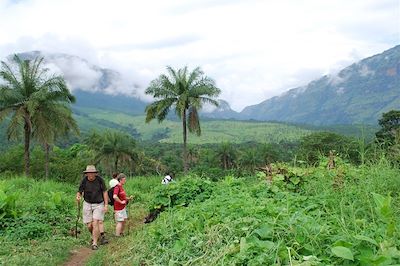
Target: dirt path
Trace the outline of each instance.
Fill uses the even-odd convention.
[[[82,247],[78,249],[76,249],[71,251],[71,254],[69,260],[62,265],[64,266],[84,266],[85,264],[93,253],[93,252],[97,252],[92,250],[88,247]],[[147,214],[145,209],[140,209],[137,214],[132,217],[129,217],[127,224],[126,232],[125,232],[128,236],[135,230],[136,230],[142,226],[143,226],[143,222],[144,218]],[[107,246],[111,246],[116,245],[116,249],[118,247],[118,243],[115,240],[110,242]]]
[[[81,266],[85,265],[85,264],[93,252],[90,248],[86,247],[81,247],[80,249],[71,251],[71,257],[67,262],[62,265],[64,266]]]

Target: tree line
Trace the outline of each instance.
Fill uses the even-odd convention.
[[[16,54],[10,63],[1,61],[0,81],[0,122],[7,122],[7,139],[12,140],[23,139],[23,145],[14,145],[0,156],[0,172],[20,173],[22,162],[25,175],[31,175],[31,152],[33,155],[35,176],[52,177],[70,181],[89,163],[95,163],[107,174],[121,170],[133,174],[162,174],[166,172],[183,173],[193,172],[202,175],[217,177],[229,172],[241,175],[254,173],[258,167],[277,162],[288,162],[310,164],[317,164],[319,156],[327,156],[329,152],[334,151],[343,158],[355,164],[366,162],[384,154],[392,163],[398,163],[400,148],[400,111],[393,110],[384,114],[379,122],[381,128],[372,142],[367,143],[363,140],[346,137],[332,132],[318,132],[304,137],[298,142],[232,144],[228,142],[215,145],[206,145],[188,146],[187,141],[188,132],[201,135],[199,111],[206,104],[218,106],[217,98],[220,93],[213,80],[205,75],[199,67],[190,72],[187,67],[176,70],[167,66],[167,74],[163,74],[152,81],[145,92],[154,97],[155,101],[146,107],[146,122],[156,119],[161,123],[172,110],[182,122],[183,144],[164,144],[153,142],[137,142],[129,134],[117,131],[92,132],[88,135],[77,138],[78,142],[63,149],[56,146],[56,142],[69,136],[80,134],[77,124],[73,118],[70,106],[75,100],[62,76],[50,73],[43,65],[44,58],[22,59]],[[38,166],[39,162],[44,166],[41,171]]]

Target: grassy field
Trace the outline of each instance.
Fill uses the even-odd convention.
[[[90,236],[82,222],[81,217],[78,223],[79,236],[75,239],[74,232],[78,214],[75,199],[78,184],[61,183],[50,181],[38,181],[31,178],[21,177],[0,177],[0,265],[59,265],[68,260],[71,255],[71,251],[84,247],[88,247]],[[128,181],[126,188],[129,193],[135,197],[135,201],[130,208],[132,217],[137,218],[130,221],[129,226],[133,230],[134,224],[141,223],[144,216],[147,211],[147,203],[151,201],[152,195],[150,191],[160,183],[160,177],[151,178],[135,178]],[[111,241],[110,247],[116,243],[113,236],[114,229],[112,206],[106,216],[106,232]]]
[[[143,198],[149,199],[148,208],[155,208],[163,206],[164,210],[156,221],[148,225],[138,225],[131,235],[99,251],[98,256],[90,261],[89,265],[272,265],[398,265],[400,261],[400,194],[400,171],[384,165],[356,168],[342,163],[338,169],[329,171],[324,167],[303,169],[278,166],[286,169],[286,173],[276,173],[273,178],[273,185],[268,185],[262,175],[241,179],[228,176],[216,183],[193,177],[179,180],[175,184],[164,187],[156,186],[150,190],[151,197],[145,196],[147,192],[143,191]]]
[[[251,141],[266,143],[275,143],[281,141],[291,141],[296,140],[314,131],[298,127],[279,123],[257,122],[237,121],[201,120],[202,134],[200,137],[189,134],[189,142],[193,144],[218,143],[224,142],[241,143]],[[182,125],[180,121],[176,121],[166,120],[161,123],[155,120],[149,123],[145,123],[145,116],[133,116],[122,113],[118,113],[106,110],[102,110],[86,108],[80,108],[80,112],[88,114],[88,117],[79,117],[78,121],[81,127],[89,127],[92,122],[85,123],[86,120],[90,121],[90,118],[100,119],[98,120],[109,121],[127,127],[131,127],[136,129],[140,133],[143,140],[150,140],[154,139],[169,143],[182,143]]]
[[[243,179],[227,176],[216,182],[194,176],[178,177],[176,182],[167,186],[160,185],[161,177],[139,177],[129,178],[125,188],[129,195],[134,195],[135,201],[128,207],[130,219],[126,237],[113,238],[114,224],[111,211],[106,215],[106,231],[110,240],[109,244],[100,248],[86,265],[308,265],[396,265],[400,263],[400,171],[389,166],[383,161],[376,165],[355,167],[339,161],[336,169],[328,170],[323,166],[315,168],[294,168],[282,164],[273,166],[272,184],[267,182],[263,172]],[[15,177],[0,180],[0,211],[0,265],[58,265],[67,260],[71,250],[87,245],[90,237],[81,223],[79,227],[82,232],[77,239],[70,235],[70,230],[75,227],[77,210],[74,201],[77,184],[69,184]],[[150,211],[158,208],[164,210],[153,223],[143,225],[143,219]]]
[[[87,265],[328,265],[395,265],[400,263],[400,172],[383,163],[370,166],[355,167],[339,161],[337,169],[327,171],[324,166],[315,168],[294,168],[282,164],[274,166],[272,184],[267,182],[263,173],[245,178],[226,177],[215,183],[195,176],[178,177],[176,182],[167,186],[160,185],[160,177],[139,177],[129,178],[126,187],[127,194],[135,196],[135,200],[129,207],[130,219],[126,237],[118,239],[112,236],[114,229],[111,212],[106,215],[106,228],[110,241],[109,245],[103,246],[89,260]],[[1,220],[0,265],[59,265],[68,259],[70,250],[88,245],[89,235],[80,223],[82,232],[77,240],[67,232],[75,226],[76,208],[74,197],[77,184],[69,184],[15,177],[0,180]],[[153,223],[143,224],[143,218],[150,210],[158,208],[164,210]],[[5,217],[14,214],[12,210],[18,210],[15,217],[11,220]]]

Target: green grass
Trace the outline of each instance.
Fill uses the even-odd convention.
[[[193,144],[218,143],[224,142],[241,143],[251,141],[267,143],[276,143],[280,141],[292,141],[297,140],[313,131],[299,127],[280,123],[259,122],[237,121],[207,120],[201,121],[202,135],[199,137],[189,133],[189,142]],[[161,123],[155,120],[145,124],[145,116],[132,116],[127,114],[110,111],[87,108],[79,108],[79,110],[87,114],[91,118],[110,121],[125,126],[133,126],[140,133],[143,140],[151,140],[155,135],[169,131],[168,136],[160,140],[161,142],[172,143],[182,143],[182,125],[181,121],[176,121],[166,120]],[[79,120],[80,125],[85,126],[90,125],[91,122],[85,123],[86,120],[90,121],[89,117],[80,117]]]
[[[170,205],[153,224],[139,226],[132,235],[118,242],[118,253],[108,249],[102,250],[102,264],[142,265],[394,265],[400,263],[400,194],[400,171],[384,165],[375,165],[358,168],[341,163],[338,170],[328,171],[324,168],[293,169],[289,170],[298,173],[302,180],[293,191],[293,184],[285,185],[281,182],[280,174],[276,174],[273,186],[267,185],[264,179],[251,178],[239,179],[228,177],[221,181],[213,184],[212,196],[199,201],[197,196],[190,201],[193,183],[180,180],[174,185],[163,189],[155,188],[151,195],[163,202],[162,195],[169,195],[166,199],[174,197],[177,203],[186,198],[186,204],[173,205],[174,200],[165,202]]]
[[[80,238],[77,239],[70,235],[70,230],[75,228],[77,213],[77,209],[75,203],[75,197],[76,189],[73,185],[51,181],[37,181],[31,178],[21,177],[0,177],[0,226],[0,265],[56,265],[61,263],[67,259],[70,255],[70,250],[86,243]],[[80,222],[78,227],[81,231],[83,228],[82,222]]]
[[[128,205],[130,219],[126,237],[116,239],[113,235],[115,226],[111,210],[107,213],[105,223],[110,243],[101,247],[90,259],[86,265],[331,265],[395,265],[400,263],[400,170],[391,167],[384,161],[369,166],[355,167],[338,160],[338,169],[328,171],[324,166],[316,168],[294,168],[283,165],[276,166],[272,185],[267,184],[263,175],[244,178],[228,176],[217,182],[213,182],[193,176],[178,177],[176,182],[167,186],[160,185],[161,177],[129,177],[125,186],[128,195],[134,195],[134,201]],[[15,196],[15,209],[20,211],[16,218],[26,222],[0,232],[0,265],[58,265],[69,259],[71,250],[87,245],[90,236],[80,223],[82,233],[78,239],[68,235],[68,229],[75,227],[76,207],[74,200],[77,184],[69,184],[50,181],[38,181],[22,177],[0,179],[0,211],[10,213],[3,203]],[[141,223],[149,210],[161,205],[166,208],[152,224]],[[26,217],[37,217],[32,221]],[[50,234],[42,229],[50,230]],[[3,217],[0,221],[4,226]]]

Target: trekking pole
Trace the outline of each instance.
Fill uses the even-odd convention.
[[[75,230],[75,235],[77,239],[78,237],[78,224],[80,217],[80,199],[77,203],[77,209],[78,207],[77,216]]]
[[[131,221],[130,216],[130,208],[128,207],[127,212],[127,224],[128,230],[127,234],[130,235],[130,219]],[[129,204],[126,206],[131,206]]]
[[[131,195],[129,202],[130,201],[129,203],[131,203],[126,206],[128,207],[127,212],[128,212],[127,215],[128,218],[126,219],[128,220],[127,222],[128,224],[127,223],[128,231],[128,235],[130,234],[131,220],[132,217],[130,213],[131,213],[131,209],[130,206],[132,205],[131,200],[132,202],[132,200],[133,199]]]

